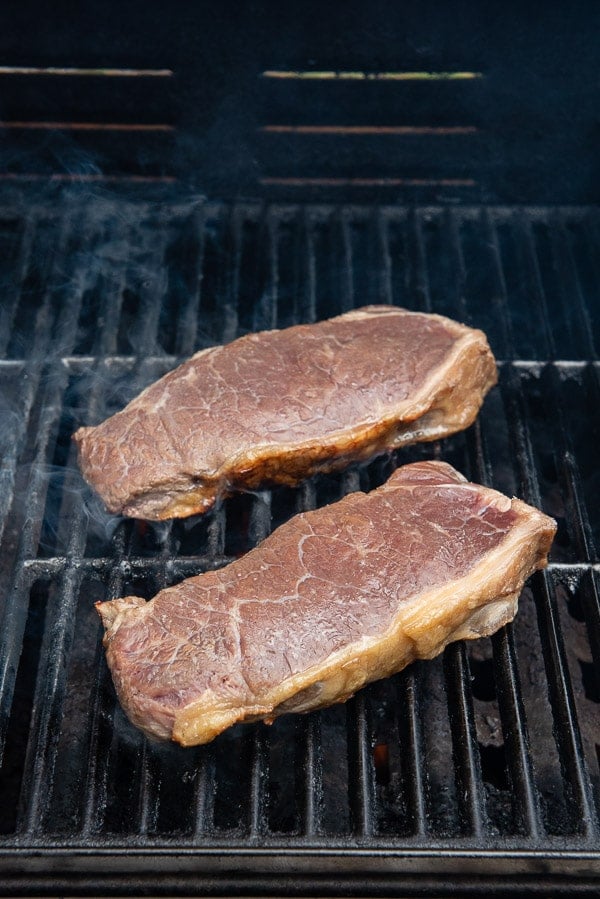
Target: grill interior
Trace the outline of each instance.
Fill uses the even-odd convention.
[[[598,324],[598,213],[591,208],[429,207],[130,201],[80,192],[49,196],[15,194],[1,206],[0,435],[0,741],[0,893],[97,892],[308,894],[388,894],[402,887],[406,895],[487,889],[498,895],[522,888],[593,891],[600,869],[597,820],[600,779],[600,606],[598,598],[600,518]],[[205,748],[150,745],[127,721],[117,703],[101,647],[101,628],[92,603],[130,593],[150,598],[161,587],[225,563],[245,552],[294,513],[382,483],[397,464],[431,456],[447,460],[467,476],[532,503],[559,520],[550,566],[526,586],[515,622],[488,640],[450,646],[443,656],[367,688],[345,705],[264,725],[238,726]],[[487,331],[501,377],[473,428],[437,444],[408,448],[338,475],[319,476],[299,486],[234,497],[204,517],[158,524],[109,517],[79,477],[71,437],[75,427],[103,419],[193,351],[256,330],[321,319],[373,301],[442,313]]]
[[[542,17],[536,8],[523,5],[510,16],[501,0],[477,5],[463,0],[392,3],[387,0],[341,3],[305,0],[293,12],[276,0],[256,0],[249,4],[223,0],[218,4],[173,2],[166,17],[163,6],[148,0],[106,0],[94,9],[74,7],[68,17],[55,15],[36,0],[19,0],[0,32],[0,185],[34,179],[84,180],[88,183],[180,180],[213,198],[265,197],[273,202],[342,202],[589,203],[598,201],[597,33],[600,26],[600,9],[588,2],[575,11],[567,4],[554,4]]]

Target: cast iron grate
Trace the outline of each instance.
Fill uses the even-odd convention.
[[[600,731],[599,476],[596,462],[599,424],[597,213],[590,209],[434,208],[233,205],[173,202],[157,205],[87,196],[55,203],[15,201],[0,209],[2,307],[1,312],[0,631],[0,890],[23,890],[188,890],[266,892],[362,891],[475,889],[488,877],[487,888],[508,891],[536,874],[576,878],[582,889],[600,874],[598,827]],[[525,498],[559,520],[549,570],[534,577],[524,591],[517,620],[490,639],[451,646],[443,656],[368,688],[344,706],[264,725],[240,726],[205,748],[149,745],[129,724],[117,705],[102,653],[94,602],[129,592],[149,597],[165,585],[223,563],[247,550],[293,513],[381,483],[396,464],[432,455],[446,459],[472,478]],[[317,477],[299,487],[237,497],[205,517],[173,523],[149,524],[108,517],[79,479],[70,437],[76,426],[100,420],[195,349],[253,330],[323,318],[369,302],[393,303],[447,314],[485,329],[500,363],[500,381],[472,429],[438,444],[412,448],[335,476]]]

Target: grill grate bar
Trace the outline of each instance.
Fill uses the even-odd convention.
[[[321,831],[323,808],[323,764],[321,734],[321,720],[318,712],[314,712],[309,715],[298,717],[296,730],[297,736],[296,770],[299,774],[297,781],[297,804],[299,812],[299,825],[301,834],[307,838],[316,837]]]
[[[139,359],[139,355],[123,354],[99,354],[99,356],[75,355],[60,355],[52,359],[73,373],[80,374],[88,371],[90,366],[100,365],[108,371],[115,366],[125,369],[131,369]],[[585,369],[600,371],[600,363],[596,361],[589,362],[585,360],[568,358],[560,359],[553,359],[551,364],[538,359],[513,359],[496,357],[496,364],[501,369],[506,366],[510,366],[516,369],[526,369],[535,373],[540,371],[546,364],[550,364],[558,370],[575,371]],[[154,370],[157,378],[184,362],[190,357],[169,354],[159,355],[150,354],[145,357],[146,364]],[[18,372],[22,370],[25,363],[20,360],[9,359],[5,360],[0,359],[0,371],[11,372]]]
[[[226,343],[232,340],[237,336],[239,324],[238,305],[240,278],[240,269],[243,249],[242,216],[240,210],[233,210],[227,223],[226,250],[229,261],[225,275],[224,293],[222,306],[221,337],[221,342]]]
[[[509,624],[492,636],[494,671],[504,738],[507,748],[507,762],[512,786],[513,810],[518,831],[537,839],[542,831],[541,814],[531,761],[528,731],[519,678],[512,625]]]
[[[86,572],[102,575],[110,574],[116,563],[113,557],[98,557],[67,560],[65,556],[47,557],[25,560],[23,567],[29,573],[29,577],[56,577],[68,565]],[[208,553],[200,553],[194,556],[178,556],[176,560],[169,563],[169,576],[171,580],[190,577],[208,569],[224,567],[236,558],[228,555],[218,556]],[[164,560],[143,556],[127,555],[126,567],[133,575],[141,575],[145,572],[157,575],[164,567]],[[548,572],[560,572],[571,573],[576,576],[589,571],[596,571],[600,573],[600,563],[578,562],[550,562],[547,567]]]
[[[144,359],[156,350],[162,300],[168,288],[167,267],[164,262],[168,234],[166,228],[151,219],[145,227],[139,226],[136,236],[139,241],[139,259],[135,261],[136,273],[139,278],[139,302],[137,319],[134,329],[137,355]]]
[[[444,654],[444,665],[449,714],[452,736],[454,765],[457,784],[457,797],[462,825],[465,830],[478,838],[487,827],[487,818],[480,760],[477,743],[472,698],[470,692],[470,675],[464,642],[449,645]]]
[[[412,833],[423,837],[427,832],[426,794],[424,772],[425,766],[423,757],[419,713],[419,694],[420,690],[419,669],[414,663],[404,674],[399,699],[400,712],[399,719],[400,742],[402,755],[403,785],[407,803],[407,812],[409,820],[412,824]]]
[[[597,558],[592,531],[584,498],[584,494],[573,445],[565,417],[560,395],[560,375],[554,366],[548,366],[542,373],[540,380],[545,408],[556,410],[551,421],[553,437],[552,444],[552,451],[555,461],[556,469],[562,482],[562,491],[568,499],[565,505],[569,533],[574,534],[577,548],[577,558],[592,561]]]
[[[576,342],[586,359],[598,359],[594,341],[594,336],[591,320],[582,293],[579,275],[573,254],[570,236],[563,222],[558,216],[552,224],[552,245],[553,253],[557,261],[557,269],[559,276],[558,285],[565,308],[569,310],[569,319],[575,318]]]
[[[488,256],[490,269],[492,273],[495,287],[492,298],[496,313],[497,327],[499,335],[499,343],[503,352],[509,360],[514,360],[516,355],[511,322],[508,312],[507,301],[508,294],[497,229],[489,210],[485,209],[481,216],[482,228],[490,251]]]
[[[249,825],[249,834],[251,838],[257,838],[268,832],[268,806],[267,801],[268,771],[268,740],[265,726],[256,727],[252,736],[250,767],[250,786],[248,807]]]
[[[108,745],[114,719],[114,703],[107,688],[110,676],[100,640],[95,660],[97,673],[92,697],[89,729],[90,737],[87,756],[87,776],[83,793],[81,834],[85,838],[101,830],[107,802],[109,758]],[[123,595],[123,564],[126,554],[126,539],[124,529],[119,529],[113,539],[114,561],[107,587],[107,599],[114,599]]]
[[[197,837],[212,831],[214,818],[215,781],[215,759],[213,747],[202,747],[196,768],[194,795],[194,836]]]
[[[300,320],[311,323],[315,321],[317,316],[316,277],[316,270],[315,227],[310,215],[306,210],[302,217],[302,233],[305,252],[303,254],[301,263],[304,267],[304,287],[302,299],[302,307],[299,311]]]
[[[340,274],[340,295],[341,301],[339,313],[350,311],[354,305],[354,274],[352,242],[349,217],[346,211],[342,209],[339,220],[340,228],[341,250],[341,257],[343,261]]]
[[[445,214],[445,229],[448,235],[448,241],[454,274],[454,291],[456,299],[457,319],[468,325],[472,324],[465,291],[466,271],[461,235],[460,223],[456,215],[449,210]]]
[[[379,252],[378,256],[380,260],[379,266],[380,272],[380,279],[379,302],[388,305],[393,305],[392,277],[393,265],[390,251],[389,230],[389,221],[379,208],[376,213],[376,224]]]
[[[143,836],[156,830],[159,805],[156,799],[158,782],[157,761],[152,745],[148,740],[144,740],[142,746],[140,768],[140,787],[138,809],[138,823],[136,831]]]
[[[117,353],[119,326],[125,288],[128,282],[127,259],[123,257],[123,253],[120,248],[116,253],[111,254],[105,249],[105,257],[108,263],[108,271],[104,271],[100,274],[103,303],[103,321],[98,340],[98,355],[91,358],[92,366],[96,365],[99,373],[113,363]],[[118,218],[111,218],[106,227],[109,235],[109,246],[128,247],[133,239],[134,229]],[[136,358],[132,357],[130,361],[134,362]]]
[[[278,237],[278,224],[276,216],[269,210],[266,216],[267,239],[268,245],[268,277],[267,281],[268,287],[263,296],[263,300],[261,304],[261,320],[265,328],[272,329],[277,327],[277,315],[279,280]]]
[[[349,801],[353,831],[358,837],[371,836],[374,830],[374,771],[372,753],[373,746],[372,731],[368,702],[368,691],[362,690],[349,702],[347,719],[348,733],[348,776],[350,788]]]
[[[523,266],[529,273],[528,283],[531,290],[531,296],[537,313],[536,319],[540,332],[543,336],[545,347],[544,358],[556,359],[557,349],[550,323],[550,317],[540,269],[540,264],[533,236],[530,222],[520,218],[515,221],[516,230],[519,235],[519,246],[522,250],[524,255]]]
[[[407,244],[410,258],[412,262],[414,285],[413,291],[416,296],[419,308],[426,312],[432,312],[432,307],[429,277],[425,247],[422,231],[421,219],[413,209],[409,215],[408,226],[408,237]]]
[[[190,357],[197,349],[196,343],[198,331],[199,313],[202,297],[202,288],[206,223],[205,219],[206,213],[203,205],[198,205],[192,212],[189,219],[189,229],[192,235],[198,239],[198,252],[193,254],[193,258],[186,258],[185,262],[191,269],[189,281],[185,286],[189,285],[177,311],[176,334],[176,346],[181,356]]]

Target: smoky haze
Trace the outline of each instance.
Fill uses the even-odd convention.
[[[178,197],[176,207],[164,197],[150,200],[115,193],[96,185],[82,183],[13,190],[0,215],[0,241],[4,251],[0,260],[0,352],[0,525],[3,529],[3,555],[10,564],[12,554],[46,558],[70,554],[70,545],[85,533],[87,555],[108,555],[110,542],[124,526],[130,539],[133,525],[109,514],[80,478],[72,435],[79,426],[95,424],[121,408],[149,382],[156,379],[198,348],[220,340],[218,323],[201,314],[201,269],[204,247],[212,239],[199,196]],[[168,525],[147,525],[137,544],[155,548],[164,545]]]

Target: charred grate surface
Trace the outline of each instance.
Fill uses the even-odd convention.
[[[598,825],[600,734],[600,478],[597,460],[600,426],[598,214],[592,209],[435,208],[227,205],[180,202],[151,204],[89,197],[55,203],[13,201],[0,208],[0,404],[0,548],[0,890],[40,891],[69,859],[62,890],[122,889],[145,883],[152,891],[282,890],[277,871],[296,872],[288,892],[334,891],[351,875],[354,888],[383,894],[401,881],[408,894],[429,887],[445,892],[449,873],[471,876],[464,890],[486,878],[523,878],[543,869],[548,875],[577,877],[581,888],[599,874]],[[243,554],[292,514],[382,483],[396,464],[431,456],[446,459],[470,477],[536,504],[560,523],[549,569],[527,584],[516,621],[490,639],[449,647],[444,656],[371,686],[349,703],[318,713],[233,729],[208,746],[189,750],[150,744],[129,725],[117,704],[100,645],[101,628],[92,603],[128,593],[149,597],[165,586]],[[447,314],[486,331],[500,364],[500,381],[472,429],[438,444],[410,448],[339,475],[317,477],[298,487],[236,497],[202,518],[158,525],[107,517],[78,476],[70,436],[78,424],[96,423],[195,350],[253,330],[324,318],[371,301]],[[159,859],[163,881],[150,879]]]

